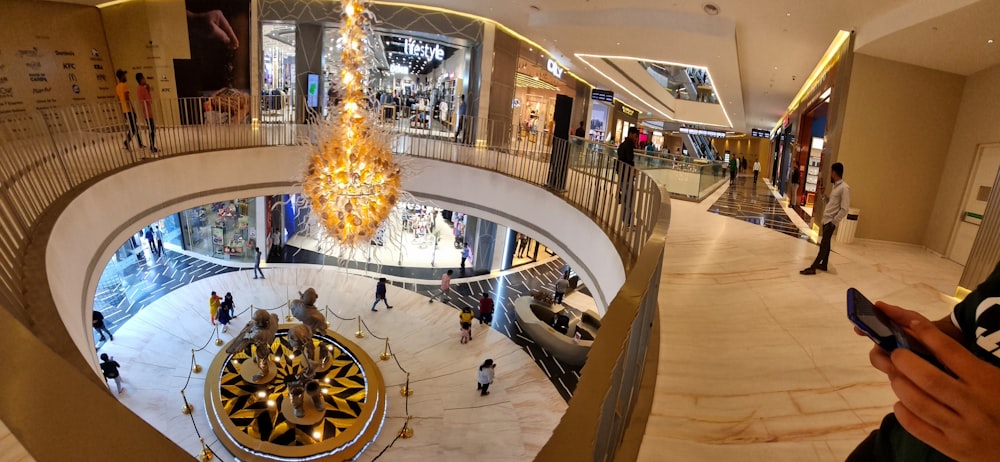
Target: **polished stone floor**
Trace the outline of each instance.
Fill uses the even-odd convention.
[[[210,322],[203,295],[212,290],[232,291],[241,313],[230,332],[219,335],[228,342],[251,317],[241,309],[251,306],[272,309],[283,319],[286,313],[282,307],[298,288],[314,287],[319,295],[317,306],[330,308],[330,328],[351,339],[377,362],[387,385],[388,413],[383,430],[368,450],[357,460],[370,461],[385,448],[384,460],[491,460],[502,461],[531,460],[548,438],[565,411],[566,402],[529,355],[503,333],[485,326],[473,326],[474,341],[461,345],[455,308],[441,303],[428,303],[424,294],[389,286],[388,297],[396,308],[370,313],[374,281],[339,268],[298,265],[272,269],[264,280],[255,280],[246,272],[230,272],[192,282],[158,299],[134,315],[111,342],[100,348],[120,362],[126,392],[119,397],[123,404],[194,455],[199,450],[198,431],[222,461],[232,461],[207,423],[204,400],[205,372],[189,374],[193,356],[205,369],[223,348],[212,343],[215,331]],[[496,378],[488,396],[480,396],[475,387],[477,366],[489,357],[497,363]],[[389,447],[409,412],[415,438],[397,440]],[[396,361],[378,361],[385,342],[376,337],[388,337]],[[196,410],[189,416],[181,415],[181,390],[187,385],[186,396]],[[414,394],[406,401],[398,391],[407,379],[407,371]],[[356,339],[357,315],[364,321],[365,338]]]
[[[710,208],[731,195],[764,203],[760,194],[744,195],[745,182],[733,192],[722,188],[701,204],[673,200],[660,289],[660,360],[652,410],[638,461],[842,461],[891,409],[895,399],[885,377],[868,363],[869,340],[855,335],[845,313],[846,288],[856,287],[873,300],[882,300],[919,311],[934,319],[947,315],[956,300],[952,298],[962,267],[915,246],[859,240],[850,245],[834,242],[830,272],[807,277],[797,273],[813,259],[818,247],[793,233],[778,233],[751,220],[714,213]]]
[[[764,180],[759,178],[758,184],[754,185],[752,173],[739,175],[736,179],[735,185],[722,187],[722,195],[714,194],[703,202],[712,204],[707,211],[747,222],[759,226],[765,227],[796,238],[808,240],[809,236],[803,233],[787,214],[783,203],[774,197]]]

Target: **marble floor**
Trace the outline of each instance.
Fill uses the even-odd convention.
[[[736,179],[735,185],[723,187],[724,194],[714,194],[702,202],[711,204],[708,209],[710,212],[741,220],[776,231],[794,237],[808,240],[809,236],[802,231],[799,226],[787,213],[784,203],[778,200],[772,193],[764,179],[760,179],[757,185],[753,183],[752,173],[739,175]]]
[[[711,207],[730,195],[743,194],[744,183],[731,193],[726,186],[700,204],[674,200],[661,280],[660,313],[661,330],[659,371],[653,406],[639,456],[640,461],[841,461],[890,412],[895,399],[884,376],[869,365],[870,340],[855,335],[845,314],[846,288],[856,287],[873,300],[881,300],[918,310],[935,320],[948,314],[956,300],[951,297],[962,271],[961,266],[914,246],[859,240],[847,245],[834,241],[830,272],[807,277],[797,273],[813,259],[818,247],[794,233],[780,233],[742,217],[728,217],[712,211]]]
[[[401,427],[407,411],[413,418],[414,438],[397,440],[383,455],[383,460],[530,460],[547,439],[567,407],[564,399],[528,353],[502,333],[486,326],[474,325],[474,341],[460,345],[456,310],[447,304],[427,302],[426,295],[394,286],[387,290],[395,309],[369,312],[374,281],[339,268],[300,265],[270,270],[266,280],[254,280],[237,271],[197,280],[170,293],[135,314],[114,339],[99,350],[110,354],[121,364],[126,392],[119,397],[125,405],[194,455],[200,449],[194,424],[223,461],[232,460],[219,443],[207,423],[203,398],[205,373],[189,375],[192,350],[198,364],[206,367],[221,349],[211,341],[214,331],[205,308],[204,295],[213,290],[232,291],[238,307],[280,307],[299,289],[315,287],[320,297],[316,306],[327,307],[337,316],[328,316],[332,328],[356,342],[378,362],[388,387],[388,414],[383,431],[360,460],[369,460],[389,445]],[[385,343],[371,335],[355,340],[358,314],[375,335],[388,336],[397,360],[409,373],[414,393],[407,403],[397,390],[407,378],[394,361],[377,361]],[[489,357],[498,363],[496,380],[489,396],[483,398],[475,391],[476,367]],[[182,415],[180,390],[187,384],[187,396],[196,408],[191,416]],[[246,311],[235,320],[231,332],[220,335],[227,342],[250,317]]]

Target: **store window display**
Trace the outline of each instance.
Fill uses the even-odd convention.
[[[184,248],[201,254],[217,258],[247,262],[251,262],[255,259],[253,250],[257,245],[257,232],[255,224],[255,202],[259,198],[250,198],[214,203],[186,210],[178,214]]]

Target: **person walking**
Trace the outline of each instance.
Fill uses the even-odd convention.
[[[754,161],[753,168],[753,183],[755,187],[757,185],[758,177],[759,173],[761,169],[761,165],[759,161],[759,159],[758,159]]]
[[[222,332],[228,332],[228,324],[234,316],[234,301],[231,293],[227,292],[224,299],[220,305],[218,311],[218,322],[224,326]]]
[[[157,250],[155,241],[153,233],[151,227],[146,227],[144,231],[144,236],[147,242],[150,249],[152,255],[158,257],[159,255]]]
[[[790,181],[791,185],[791,199],[789,205],[789,207],[794,209],[794,207],[798,206],[799,192],[800,174],[800,167],[797,159],[794,163],[793,170],[791,173],[791,177]]]
[[[157,226],[159,225],[154,225],[153,235],[157,249],[158,256],[163,254],[162,230]]]
[[[463,307],[459,313],[460,323],[460,327],[462,335],[461,342],[464,344],[472,340],[471,323],[475,316],[471,308],[469,307]]]
[[[384,303],[387,309],[392,309],[394,306],[389,305],[387,301],[386,295],[387,291],[386,282],[387,282],[386,278],[382,277],[378,280],[376,287],[375,299],[373,304],[371,308],[371,311],[375,312],[379,311],[376,308],[377,304],[381,301]]]
[[[106,341],[105,332],[111,341],[113,341],[113,336],[106,326],[104,322],[104,317],[102,313],[96,310],[93,310],[92,319],[92,324],[93,328],[100,336],[99,341]]]
[[[222,299],[223,298],[219,297],[215,291],[212,291],[209,301],[210,309],[211,321],[213,325],[215,324],[218,312]]]
[[[126,131],[127,129],[124,145],[127,150],[131,150],[131,141],[133,134],[136,138],[140,148],[144,148],[141,138],[139,134],[136,117],[130,99],[130,91],[127,82],[127,72],[120,69],[116,71],[116,77],[118,81],[115,91],[124,117],[127,124]]]
[[[528,246],[528,238],[524,234],[518,233],[517,242],[517,254],[518,258],[523,258]]]
[[[490,297],[489,293],[484,292],[479,302],[480,321],[480,325],[485,324],[489,325],[492,323],[494,308],[494,301]]]
[[[622,219],[626,227],[631,227],[631,213],[632,197],[634,189],[635,172],[634,163],[634,153],[638,139],[639,131],[637,127],[630,127],[626,139],[622,141],[617,150],[619,183],[618,196],[619,201],[622,205]]]
[[[136,73],[137,89],[137,97],[140,103],[143,115],[147,123],[150,152],[155,153],[160,152],[155,146],[155,128],[153,116],[152,105],[151,89],[142,73]]]
[[[574,132],[574,136],[581,138],[585,138],[586,134],[584,126],[585,126],[585,122],[584,121],[580,121],[580,123],[578,127]]]
[[[729,185],[734,187],[736,178],[738,171],[739,165],[737,160],[735,156],[730,158],[729,165],[730,180]]]
[[[446,302],[450,301],[450,289],[451,277],[454,271],[450,269],[445,273],[441,277],[440,289],[437,294],[433,295],[429,298],[429,302],[433,302],[436,297],[440,296],[442,302]]]
[[[471,249],[468,243],[465,243],[461,254],[461,262],[460,269],[465,270],[466,259],[467,260],[471,261],[473,257]]]
[[[122,384],[122,380],[119,372],[120,364],[115,361],[113,357],[109,357],[107,353],[102,353],[100,356],[101,361],[100,365],[103,375],[106,380],[110,379],[114,380],[117,388],[118,394],[124,393],[125,389]]]
[[[478,373],[477,388],[480,392],[481,396],[489,395],[488,387],[493,383],[496,365],[492,359],[487,359],[479,368]]]
[[[839,162],[832,165],[830,177],[835,187],[826,201],[822,221],[822,238],[817,256],[812,264],[799,272],[804,275],[815,275],[817,270],[827,271],[832,237],[837,225],[848,214],[850,202],[850,187],[843,179],[844,166]]]
[[[465,100],[465,96],[464,94],[460,96],[460,102],[457,114],[456,113],[457,123],[457,128],[455,136],[455,141],[465,143],[467,138],[464,132],[466,130],[464,118],[466,118],[467,108]]]
[[[563,274],[563,276],[555,282],[554,298],[554,302],[561,305],[565,294],[568,291],[570,284],[567,278]]]
[[[258,247],[254,247],[255,256],[254,266],[253,271],[254,269],[254,279],[257,279],[259,273],[261,279],[265,279],[265,278],[260,267],[262,253]]]

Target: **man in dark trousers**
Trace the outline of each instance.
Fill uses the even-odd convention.
[[[575,130],[574,136],[581,138],[585,138],[586,137],[586,133],[584,127],[585,123],[584,121],[580,121],[579,127]]]
[[[618,194],[620,203],[622,203],[622,218],[626,226],[631,226],[631,211],[632,197],[634,189],[635,172],[634,165],[634,152],[636,148],[639,132],[638,128],[630,126],[626,139],[622,141],[617,150],[617,155],[619,162],[618,167],[619,187]]]
[[[467,136],[464,132],[467,128],[464,123],[464,120],[467,112],[467,108],[465,100],[465,95],[461,95],[457,115],[457,128],[455,136],[455,142],[467,143]]]
[[[113,341],[113,336],[106,326],[104,322],[104,317],[102,313],[96,310],[93,310],[92,324],[93,328],[100,336],[99,341],[106,341],[105,332],[107,334],[111,341]]]
[[[850,190],[849,185],[843,181],[844,166],[838,162],[831,167],[831,180],[834,184],[834,188],[829,197],[825,199],[826,203],[822,220],[822,237],[818,254],[811,266],[799,272],[804,275],[815,275],[817,270],[827,271],[832,237],[837,225],[848,215],[850,200]]]
[[[375,308],[380,301],[384,303],[387,309],[392,309],[393,307],[388,304],[386,296],[387,291],[386,284],[387,280],[383,277],[378,280],[376,288],[375,300],[370,311],[374,312],[378,310]]]
[[[258,274],[261,279],[265,279],[265,278],[260,267],[260,264],[262,253],[258,247],[254,247],[255,258],[254,263],[254,279],[258,279]]]

